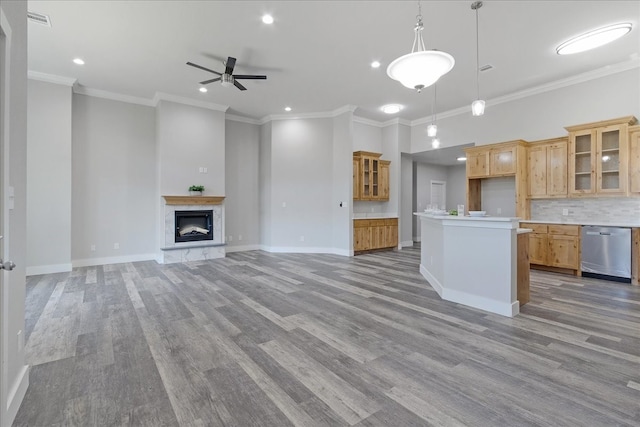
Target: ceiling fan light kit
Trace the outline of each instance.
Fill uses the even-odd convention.
[[[419,13],[417,16],[417,22],[414,28],[414,41],[411,53],[401,56],[390,63],[387,69],[387,73],[390,78],[398,81],[406,87],[419,91],[437,82],[439,78],[448,73],[453,67],[455,63],[454,57],[445,52],[434,50],[426,50],[422,35],[423,28],[420,2],[419,5]]]
[[[263,80],[268,78],[264,75],[234,75],[233,73],[235,66],[236,58],[232,57],[228,57],[227,61],[224,62],[225,68],[225,72],[221,73],[188,61],[186,64],[193,67],[218,75],[218,77],[200,82],[201,85],[204,85],[215,82],[220,81],[223,87],[229,87],[234,86],[243,91],[247,89],[240,83],[236,80],[242,79]]]

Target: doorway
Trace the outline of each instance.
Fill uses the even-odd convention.
[[[430,203],[434,209],[446,209],[446,181],[430,180]]]

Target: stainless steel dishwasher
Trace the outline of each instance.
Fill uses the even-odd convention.
[[[583,276],[594,277],[625,282],[631,282],[631,229],[619,227],[587,226],[582,226],[581,245],[581,268]]]

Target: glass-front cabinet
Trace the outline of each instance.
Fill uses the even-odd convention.
[[[574,196],[600,194],[623,195],[627,194],[628,172],[628,126],[636,121],[635,117],[624,117],[624,118],[576,126],[566,128],[569,132],[569,193]]]
[[[377,153],[361,151],[353,152],[354,172],[354,183],[353,200],[364,200],[387,201],[389,198],[389,161],[380,160],[381,154]]]

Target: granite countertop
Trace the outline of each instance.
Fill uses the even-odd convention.
[[[542,220],[535,220],[532,219],[528,220],[522,220],[519,222],[530,223],[548,224],[571,225],[579,225],[586,226],[591,225],[595,226],[612,227],[619,227],[640,228],[640,221],[597,221],[572,221],[568,220],[564,221]]]

